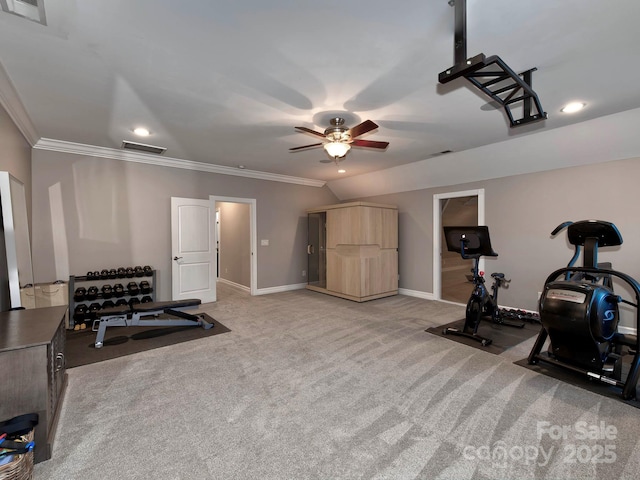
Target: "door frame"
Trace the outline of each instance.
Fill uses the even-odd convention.
[[[441,281],[441,254],[442,248],[441,235],[442,223],[440,207],[440,201],[446,199],[470,196],[476,196],[478,200],[478,218],[477,225],[485,225],[485,189],[476,189],[470,190],[438,194],[434,194],[433,199],[433,298],[436,300],[442,300]],[[480,258],[479,266],[480,270],[484,270],[484,259]]]
[[[256,199],[224,196],[209,195],[209,199],[211,204],[210,212],[211,210],[213,226],[215,225],[216,217],[215,219],[216,203],[218,202],[237,203],[248,204],[250,208],[250,257],[250,294],[253,296],[257,295],[257,230]]]

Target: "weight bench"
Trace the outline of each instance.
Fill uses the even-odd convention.
[[[213,328],[213,324],[205,320],[203,314],[196,315],[183,311],[189,308],[196,307],[201,304],[201,299],[187,299],[175,301],[153,302],[119,306],[107,308],[100,311],[100,318],[93,321],[92,331],[97,332],[95,344],[95,348],[103,347],[106,329],[111,326],[200,326],[205,329]],[[162,314],[170,315],[170,318],[157,318]]]

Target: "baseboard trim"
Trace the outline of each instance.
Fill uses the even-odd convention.
[[[241,290],[247,293],[250,293],[250,288],[244,285],[236,283],[224,278],[218,277],[217,282],[225,284]]]
[[[285,285],[274,287],[261,288],[256,290],[256,295],[262,295],[269,294],[278,293],[295,290],[305,289],[307,284],[305,283],[301,283],[299,284],[295,284]]]
[[[428,300],[435,300],[433,293],[419,291],[401,288],[399,288],[398,291],[399,294],[414,297],[420,298]]]

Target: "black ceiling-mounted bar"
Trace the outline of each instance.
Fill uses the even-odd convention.
[[[459,77],[464,77],[504,108],[512,127],[520,126],[532,122],[547,119],[547,114],[543,109],[536,93],[532,88],[532,73],[536,68],[530,69],[520,74],[515,73],[500,57],[496,56],[487,57],[482,53],[467,59],[466,36],[466,0],[449,0],[449,4],[455,6],[454,57],[455,65],[439,74],[439,82],[445,84]],[[512,108],[522,105],[522,118],[516,120],[513,116]]]

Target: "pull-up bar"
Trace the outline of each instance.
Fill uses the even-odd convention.
[[[466,0],[449,0],[449,4],[455,6],[454,57],[455,65],[439,74],[439,82],[445,84],[459,77],[465,78],[503,107],[509,119],[511,127],[519,126],[536,121],[547,119],[547,114],[543,109],[537,95],[532,88],[532,73],[536,68],[530,69],[520,74],[515,73],[499,56],[491,56],[487,57],[482,53],[467,59],[466,36]],[[522,105],[522,118],[514,120],[512,108],[518,105]]]

